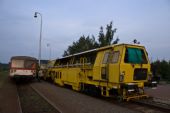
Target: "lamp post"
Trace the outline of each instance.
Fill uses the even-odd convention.
[[[34,17],[35,18],[37,18],[37,15],[40,15],[41,19],[40,28],[40,33],[39,46],[39,52],[38,56],[39,64],[39,68],[41,68],[41,47],[42,33],[42,14],[38,12],[35,12]]]

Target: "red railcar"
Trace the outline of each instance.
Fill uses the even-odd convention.
[[[12,78],[16,79],[21,78],[31,78],[31,79],[35,77],[37,72],[37,64],[38,66],[37,60],[36,58],[27,56],[15,56],[11,58],[10,65],[10,72],[9,76]]]

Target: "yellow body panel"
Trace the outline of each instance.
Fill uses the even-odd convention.
[[[93,80],[101,80],[101,76],[99,75],[101,75],[101,71],[99,71],[101,67],[101,64],[102,60],[100,60],[104,58],[103,57],[104,52],[102,51],[100,51],[97,56],[96,59],[93,69]]]

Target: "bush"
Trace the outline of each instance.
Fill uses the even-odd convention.
[[[161,61],[159,60],[156,61],[151,63],[151,69],[153,73],[154,76],[160,76],[162,80],[169,81],[170,81],[170,61],[162,60]]]

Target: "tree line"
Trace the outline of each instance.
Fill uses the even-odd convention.
[[[5,71],[9,70],[9,64],[6,64],[0,63],[0,71]]]
[[[166,81],[170,81],[170,59],[169,61],[163,60],[157,60],[151,63],[151,70],[154,76],[160,77],[161,79]]]
[[[113,28],[113,22],[111,21],[110,23],[106,25],[106,32],[104,32],[103,26],[100,27],[99,36],[98,34],[98,38],[97,42],[95,39],[96,39],[94,35],[90,36],[92,37],[88,36],[84,36],[84,35],[80,37],[78,41],[73,42],[72,45],[68,46],[67,50],[64,51],[63,56],[63,57],[66,56],[77,53],[85,51],[92,49],[95,49],[96,48],[105,46],[118,43],[119,39],[120,38],[116,38],[114,41],[113,39],[115,32],[116,34],[117,28]]]

